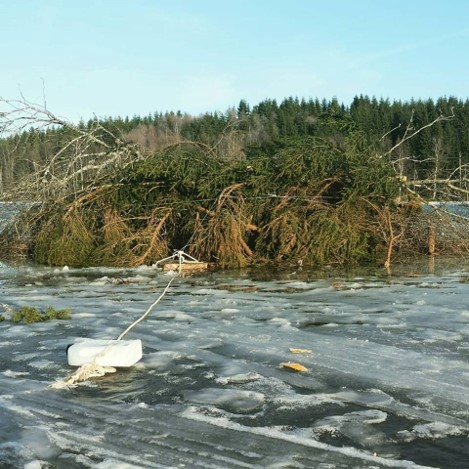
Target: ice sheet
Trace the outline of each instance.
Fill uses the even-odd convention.
[[[412,277],[404,271],[389,276],[384,272],[307,271],[285,272],[269,277],[267,272],[216,273],[176,279],[154,312],[127,336],[143,340],[143,359],[134,367],[84,384],[71,391],[50,390],[47,385],[69,374],[65,350],[76,338],[113,339],[145,311],[168,282],[168,277],[157,268],[121,269],[50,269],[30,266],[0,269],[2,303],[14,308],[23,305],[72,309],[72,320],[14,326],[9,320],[0,323],[2,359],[0,365],[0,466],[35,468],[45,464],[69,468],[90,467],[111,468],[160,467],[229,468],[291,467],[295,468],[450,467],[466,467],[469,459],[469,360],[468,265],[460,262],[429,272],[426,266],[412,266]],[[309,371],[299,374],[285,369],[280,364],[288,361],[303,364]],[[311,353],[293,354],[291,348],[311,350]]]

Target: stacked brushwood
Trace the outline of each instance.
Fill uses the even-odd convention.
[[[217,145],[182,140],[149,152],[114,134],[99,123],[85,131],[63,121],[53,122],[66,130],[67,139],[44,165],[22,182],[20,194],[23,198],[36,201],[11,228],[3,233],[0,249],[10,253],[12,246],[22,246],[35,262],[48,265],[88,266],[95,265],[131,266],[150,265],[180,249],[194,257],[222,268],[236,268],[265,263],[313,265],[353,263],[378,260],[389,266],[393,255],[426,251],[427,241],[416,227],[416,220],[425,220],[420,201],[409,192],[404,202],[400,196],[406,188],[391,161],[358,132],[351,131],[339,139],[308,136],[281,139],[249,146],[232,158],[217,151]]]
[[[100,265],[133,266],[151,264],[183,247],[190,255],[225,268],[243,267],[250,264],[268,262],[318,265],[328,263],[342,264],[382,258],[386,254],[392,233],[405,222],[406,214],[394,201],[398,190],[398,183],[387,161],[373,157],[372,148],[360,149],[360,142],[351,137],[345,146],[310,137],[279,142],[247,148],[243,159],[221,159],[202,146],[191,143],[174,145],[148,157],[128,164],[82,191],[49,200],[33,207],[24,215],[22,228],[10,231],[10,239],[20,234],[34,260],[42,264],[79,266]]]

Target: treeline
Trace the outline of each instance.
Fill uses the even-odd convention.
[[[468,178],[465,169],[469,163],[469,100],[464,101],[451,97],[436,100],[396,101],[358,96],[348,106],[334,99],[328,100],[288,98],[280,102],[268,99],[252,107],[243,99],[238,106],[223,113],[214,112],[198,116],[193,116],[179,112],[155,113],[147,116],[119,117],[81,122],[72,129],[65,127],[32,128],[18,134],[5,137],[0,140],[0,196],[12,190],[21,179],[48,165],[60,151],[62,163],[76,149],[70,143],[73,132],[87,132],[98,123],[103,128],[99,138],[105,142],[116,134],[125,142],[135,142],[145,151],[154,152],[181,142],[196,142],[216,151],[217,156],[227,159],[243,159],[249,146],[273,143],[283,139],[308,137],[320,138],[340,146],[349,135],[360,134],[368,143],[379,142],[377,150],[384,155],[397,145],[398,149],[391,156],[400,176],[416,180],[433,178],[440,179],[456,174],[461,178]],[[453,117],[449,120],[442,120],[424,128],[442,116]],[[402,144],[398,144],[418,130],[417,135]],[[81,164],[87,164],[86,158],[82,158]]]

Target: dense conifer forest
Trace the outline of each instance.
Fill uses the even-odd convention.
[[[450,239],[438,240],[437,250],[465,253],[469,250],[464,226],[441,213],[422,216],[422,202],[431,200],[466,201],[469,195],[469,102],[451,98],[402,102],[358,96],[347,106],[334,99],[327,101],[288,98],[279,103],[268,99],[252,107],[243,99],[236,108],[197,116],[171,112],[122,118],[94,119],[74,125],[58,118],[42,107],[23,101],[9,102],[12,111],[3,115],[3,137],[0,141],[1,166],[0,196],[39,202],[3,241],[4,250],[23,249],[38,262],[53,265],[137,265],[153,263],[182,247],[194,256],[222,267],[241,267],[255,263],[284,262],[315,265],[380,260],[389,266],[395,253],[427,253],[428,247],[427,231],[442,222],[454,228]]]
[[[347,106],[334,99],[326,101],[289,98],[279,102],[268,99],[252,107],[243,99],[237,107],[223,113],[217,112],[194,116],[177,112],[155,113],[147,116],[119,117],[100,119],[100,124],[114,135],[118,134],[124,141],[136,143],[146,149],[153,151],[181,141],[193,141],[212,147],[216,146],[217,155],[227,158],[242,158],[248,146],[273,143],[285,138],[301,139],[306,136],[316,137],[339,143],[352,133],[361,133],[369,143],[379,141],[383,154],[403,140],[409,132],[432,122],[440,116],[454,116],[451,120],[438,122],[424,130],[401,146],[395,159],[401,159],[401,174],[410,179],[446,178],[457,168],[466,168],[469,161],[469,100],[462,101],[452,97],[404,102],[358,96]],[[53,125],[39,131],[34,127],[0,140],[0,195],[13,189],[19,180],[43,166],[68,140],[70,131],[61,127],[56,129]],[[96,124],[96,119],[78,123],[78,129],[89,130]]]

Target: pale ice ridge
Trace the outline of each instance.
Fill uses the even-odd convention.
[[[330,459],[329,455],[318,454],[301,448],[303,443],[282,438],[283,448],[277,448],[277,438],[271,438],[271,434],[264,435],[241,428],[234,429],[220,425],[221,420],[217,419],[215,423],[196,421],[193,418],[163,406],[141,408],[137,406],[126,407],[121,405],[106,406],[97,404],[91,401],[74,404],[67,398],[42,392],[40,396],[29,393],[22,396],[20,400],[23,405],[30,408],[26,416],[29,424],[34,426],[36,418],[47,423],[50,443],[47,451],[56,452],[61,451],[64,462],[73,464],[73,460],[77,454],[85,454],[91,463],[88,467],[95,467],[96,461],[100,459],[104,462],[110,458],[122,464],[130,464],[143,467],[181,467],[185,464],[189,467],[205,467],[209,468],[228,467],[244,467],[248,468],[265,467],[277,460],[288,455],[297,454],[297,461],[303,461],[302,467],[315,467],[315,463]],[[40,410],[47,407],[65,409],[64,416],[58,421],[52,418],[46,419]],[[352,458],[340,456],[334,460],[338,467],[345,467],[350,462],[360,461],[360,455],[351,454]],[[37,438],[33,439],[32,445],[22,437],[20,443],[29,453],[34,450]],[[132,450],[135,446],[139,448],[138,454]],[[403,465],[395,467],[419,467]],[[253,448],[263,449],[261,453]],[[157,460],[164,461],[161,465]]]
[[[280,440],[283,443],[290,442],[312,448],[335,453],[342,456],[346,456],[350,465],[358,463],[352,460],[356,458],[370,463],[376,466],[372,467],[389,467],[404,468],[427,469],[430,467],[416,464],[411,461],[390,459],[381,457],[352,447],[337,447],[319,442],[313,438],[309,438],[300,433],[300,438],[297,431],[290,434],[273,427],[269,428],[261,427],[245,427],[226,418],[214,418],[209,415],[201,413],[197,408],[190,407],[185,409],[182,415],[200,422],[209,422],[222,428],[227,428],[242,432],[247,432],[256,435],[266,436],[272,439]]]

